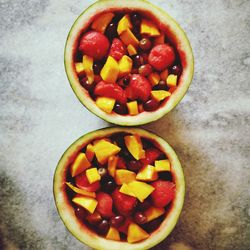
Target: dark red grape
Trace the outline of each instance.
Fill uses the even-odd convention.
[[[134,216],[134,219],[135,223],[139,224],[139,225],[143,224],[147,222],[147,218],[144,214],[140,212],[136,212]]]
[[[103,191],[108,193],[112,193],[115,190],[116,186],[115,180],[111,176],[107,175],[106,177],[101,179],[101,183]]]
[[[145,111],[152,111],[156,110],[159,106],[159,104],[156,100],[152,99],[148,100],[146,103],[145,102],[143,106]]]
[[[95,62],[93,65],[93,70],[95,75],[99,75],[102,68],[102,65],[99,63]]]
[[[167,90],[165,91],[169,90],[169,88],[164,80],[160,80],[158,84],[153,87],[153,90]]]
[[[113,22],[111,22],[107,27],[105,33],[105,34],[109,39],[110,40],[112,41],[114,38],[118,36],[117,31],[117,24]]]
[[[92,84],[94,83],[90,84],[87,77],[82,77],[84,78],[80,79],[80,82],[81,84],[86,90],[91,91],[94,89],[94,84]]]
[[[139,171],[142,166],[141,162],[136,160],[132,160],[128,162],[127,167],[129,170],[137,172],[138,171]]]
[[[83,208],[81,207],[77,207],[75,210],[75,215],[76,215],[78,219],[82,220],[85,219],[86,215],[87,215],[87,211]]]
[[[175,65],[171,67],[170,72],[175,75],[180,76],[180,75],[182,71],[182,69],[180,65]]]
[[[141,22],[141,18],[140,14],[135,12],[136,13],[132,13],[130,17],[131,19],[131,23],[132,21],[133,26],[139,27]]]
[[[151,48],[152,44],[149,38],[142,38],[139,43],[140,48],[145,51],[149,50]]]
[[[130,77],[131,79],[130,75],[126,75],[123,79],[123,81],[124,85],[128,85],[130,82]]]
[[[141,74],[143,76],[147,76],[151,74],[152,72],[152,66],[150,64],[146,64],[139,67],[139,74]]]
[[[128,114],[128,110],[126,105],[121,105],[123,104],[116,103],[114,109],[115,112],[122,115]]]
[[[118,227],[122,225],[124,221],[124,216],[120,215],[119,215],[112,217],[110,221],[110,225],[114,227]]]
[[[138,207],[138,210],[142,211],[146,211],[149,207],[150,209],[151,204],[148,200],[144,200],[143,202],[138,204],[137,209]]]
[[[97,228],[99,233],[104,235],[105,234],[107,233],[109,229],[109,225],[108,221],[104,219],[105,220],[103,220],[98,224]]]
[[[144,61],[143,57],[137,54],[137,55],[132,56],[133,62],[133,67],[136,68],[141,67],[139,66],[143,65]]]

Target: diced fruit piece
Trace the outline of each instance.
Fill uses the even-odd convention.
[[[96,209],[96,211],[100,213],[102,217],[107,218],[109,218],[113,216],[112,207],[113,209],[113,202],[112,197],[108,194],[103,192],[99,192],[96,198],[98,202]]]
[[[145,111],[152,111],[156,110],[159,106],[160,105],[158,101],[157,103],[157,101],[153,99],[149,99],[148,101],[144,103],[143,107]]]
[[[160,80],[160,75],[158,73],[154,72],[150,74],[148,78],[152,86],[154,86],[158,84]]]
[[[127,50],[130,56],[136,55],[137,53],[137,51],[135,47],[131,44],[130,43],[127,47]]]
[[[116,100],[118,102],[124,104],[126,103],[127,99],[125,91],[117,84],[115,83],[107,83],[103,81],[100,81],[96,86],[94,90],[94,94],[97,96],[100,96],[112,98]]]
[[[118,154],[121,149],[121,148],[114,144],[110,142],[103,140],[98,140],[94,146],[94,150],[96,155],[96,157],[99,163],[104,164],[107,162],[109,157]]]
[[[91,57],[95,59],[96,60],[101,60],[107,53],[110,45],[109,41],[106,36],[99,32],[94,31],[90,31],[85,34],[82,37],[80,41],[79,49],[82,53]]]
[[[111,113],[114,107],[115,103],[115,99],[107,97],[98,97],[96,101],[96,105],[105,112],[107,113]]]
[[[129,15],[128,14],[126,15],[119,21],[117,29],[117,33],[120,35],[123,32],[128,29],[131,29],[133,27],[131,23]]]
[[[172,65],[175,59],[175,53],[173,48],[167,44],[159,44],[161,45],[156,45],[150,52],[148,59],[149,62],[155,69],[160,71],[165,69],[171,65]]]
[[[164,44],[165,42],[165,35],[162,33],[160,36],[156,37],[154,41],[154,45]]]
[[[91,27],[92,29],[102,33],[104,33],[108,25],[111,21],[113,19],[114,15],[113,13],[105,13],[100,16],[92,23]]]
[[[127,96],[132,100],[138,100],[138,99],[144,102],[145,102],[149,99],[151,90],[151,85],[149,81],[143,76],[139,74],[133,74],[131,77],[130,83],[128,87],[126,89]]]
[[[83,73],[85,72],[84,69],[83,63],[79,62],[78,62],[76,63],[75,64],[76,73],[79,75],[85,74]]]
[[[142,19],[141,23],[140,32],[141,34],[146,35],[153,37],[161,35],[160,34],[160,32],[156,25],[152,22],[146,19]]]
[[[135,223],[131,223],[128,228],[128,234],[127,239],[128,243],[131,243],[138,242],[145,239],[149,237],[149,234],[136,224]]]
[[[166,82],[167,84],[167,86],[171,87],[175,87],[177,84],[177,75],[170,74],[167,78]]]
[[[88,160],[85,153],[79,153],[71,166],[70,170],[72,178],[73,177],[74,177],[82,172],[91,166],[91,164]]]
[[[78,187],[90,192],[94,192],[98,190],[100,187],[100,183],[98,181],[91,184],[89,182],[86,175],[86,172],[84,172],[80,174],[75,177],[76,185]]]
[[[124,216],[120,215],[117,215],[113,217],[110,219],[110,225],[117,228],[118,227],[122,225],[125,219]]]
[[[89,182],[91,184],[95,182],[100,180],[101,178],[100,174],[98,173],[97,168],[91,168],[86,170],[86,175]]]
[[[149,148],[145,150],[145,155],[146,155],[144,159],[141,159],[141,161],[143,165],[143,166],[153,164],[155,160],[159,158],[159,157],[163,155],[163,154],[159,149],[155,148]]]
[[[109,56],[111,56],[117,61],[119,61],[126,53],[126,49],[124,45],[120,39],[116,38],[114,38],[112,42],[111,48],[110,49]]]
[[[127,107],[130,115],[137,115],[139,113],[138,108],[138,106],[137,101],[135,101],[127,103]]]
[[[168,69],[164,69],[166,70],[162,71],[160,75],[161,79],[161,80],[166,81],[169,74]]]
[[[114,205],[120,214],[125,215],[123,216],[128,216],[132,212],[136,205],[136,198],[125,194],[121,193],[118,188],[112,193],[112,197],[113,199]]]
[[[136,178],[137,180],[146,181],[153,181],[158,179],[158,175],[156,170],[154,166],[150,165],[148,165],[144,167],[137,173]]]
[[[157,172],[171,171],[170,170],[170,161],[166,159],[165,160],[161,160],[155,161],[155,168]]]
[[[134,172],[127,170],[123,169],[119,169],[117,170],[116,171],[115,176],[115,180],[117,184],[118,185],[122,185],[123,183],[127,183],[135,180],[136,178],[136,174]]]
[[[147,222],[147,217],[141,212],[136,212],[134,216],[134,219],[135,223],[141,225]]]
[[[124,44],[128,46],[129,45],[131,44],[132,45],[136,48],[138,47],[139,42],[135,35],[133,33],[130,29],[128,29],[124,31],[120,34],[120,39],[122,40]]]
[[[120,236],[119,232],[116,228],[112,227],[111,226],[106,236],[106,239],[118,241],[120,241]]]
[[[144,213],[147,218],[147,222],[151,221],[159,217],[165,213],[165,209],[164,208],[160,208],[154,207],[151,206],[151,207],[144,212]]]
[[[113,57],[109,56],[108,56],[107,60],[103,68],[102,69],[100,74],[103,80],[107,82],[114,83],[115,83],[118,77],[119,71],[119,66],[117,62]]]
[[[131,58],[125,55],[120,59],[119,64],[119,77],[122,77],[130,73],[132,69],[133,62]]]
[[[153,201],[154,206],[160,208],[164,207],[170,203],[173,199],[175,194],[175,184],[172,182],[160,180],[158,180],[154,182],[153,181],[152,185],[155,189],[151,195],[152,203]]]
[[[80,195],[76,195],[72,200],[72,202],[73,202],[78,205],[81,206],[87,210],[91,213],[93,213],[95,211],[98,201],[93,198]]]
[[[108,170],[109,174],[113,177],[115,177],[116,167],[117,167],[118,159],[119,159],[118,156],[110,156],[108,160]]]
[[[88,144],[86,149],[86,153],[85,153],[87,158],[89,161],[90,163],[93,159],[95,154],[94,153],[94,148],[92,144]]]
[[[146,183],[138,181],[134,181],[127,184],[132,193],[142,202],[154,191],[154,187]]]
[[[153,90],[155,91],[151,91],[151,94],[154,99],[159,102],[165,99],[165,98],[170,96],[171,94],[170,92],[163,90]]]
[[[124,194],[131,196],[136,197],[134,193],[130,190],[129,186],[125,183],[123,184],[122,185],[119,191]]]
[[[99,224],[102,220],[102,219],[101,215],[97,212],[95,211],[94,213],[87,215],[86,219],[90,224],[95,225]]]
[[[89,56],[85,55],[83,57],[83,66],[85,70],[86,75],[89,83],[92,84],[94,81],[93,63],[93,58]]]
[[[71,183],[67,182],[66,181],[66,185],[72,190],[76,193],[79,194],[90,197],[95,198],[96,196],[95,192],[90,192],[83,189],[81,189],[72,185]]]
[[[143,146],[140,137],[137,135],[129,135],[124,137],[125,144],[130,153],[131,153],[136,160],[137,160],[141,159],[145,157],[145,151],[143,150]]]

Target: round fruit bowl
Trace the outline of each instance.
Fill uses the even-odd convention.
[[[107,128],[88,133],[77,140],[66,150],[59,162],[54,175],[54,196],[59,215],[67,228],[77,239],[95,249],[112,250],[122,249],[127,250],[148,249],[159,243],[167,237],[176,225],[183,206],[185,191],[185,182],[181,165],[176,154],[166,141],[154,134],[139,128]]]
[[[193,54],[188,40],[184,32],[174,19],[161,9],[144,0],[133,1],[129,0],[101,0],[88,7],[75,21],[68,35],[64,54],[65,67],[68,79],[73,90],[80,101],[87,109],[108,122],[116,124],[129,126],[145,124],[157,120],[169,112],[181,101],[188,89],[193,77],[194,63]]]

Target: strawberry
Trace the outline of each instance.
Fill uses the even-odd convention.
[[[101,96],[113,98],[118,102],[122,104],[125,104],[127,100],[126,94],[125,92],[118,84],[114,83],[107,83],[103,81],[100,81],[96,86],[94,90],[94,94],[98,96]]]
[[[153,164],[155,160],[159,158],[163,153],[158,149],[156,148],[149,148],[145,150],[145,158],[141,159],[141,161],[143,165],[143,166],[151,164]]]
[[[174,50],[170,45],[166,44],[162,44],[154,46],[150,52],[148,59],[149,64],[159,71],[163,70],[173,64],[175,60],[175,54]]]
[[[100,183],[99,181],[93,182],[95,183],[90,184],[88,180],[85,172],[84,172],[80,174],[75,177],[76,186],[90,192],[94,192],[97,191],[100,187]]]
[[[112,42],[109,54],[111,56],[117,61],[119,61],[126,53],[125,45],[122,42],[122,41],[117,38],[114,38]]]
[[[152,201],[154,206],[157,207],[161,208],[166,206],[167,205],[173,200],[175,193],[175,185],[174,183],[169,181],[158,180],[150,184],[156,189],[152,192],[151,197]]]
[[[113,216],[114,215],[112,211],[113,203],[112,197],[108,194],[103,192],[99,192],[98,194],[97,192],[97,196],[96,198],[98,202],[98,204],[96,208],[97,212],[99,212],[103,218],[109,218]]]
[[[110,43],[106,36],[99,32],[94,31],[90,31],[85,34],[82,37],[80,41],[79,50],[84,54],[94,58],[96,60],[100,60],[105,56],[107,55],[109,47],[110,47]]]

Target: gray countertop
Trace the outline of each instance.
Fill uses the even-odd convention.
[[[164,137],[175,149],[182,163],[186,178],[186,196],[184,208],[178,224],[170,236],[154,249],[187,250],[193,249],[206,250],[246,250],[250,248],[250,200],[249,141],[250,103],[249,98],[250,46],[250,1],[239,0],[193,1],[155,1],[154,2],[170,13],[186,31],[194,51],[195,61],[195,73],[193,82],[185,98],[175,109],[162,119],[144,127]],[[1,83],[0,92],[0,138],[1,142],[0,163],[0,249],[89,249],[74,238],[65,228],[56,211],[52,191],[54,169],[60,157],[69,144],[86,132],[110,125],[95,116],[85,109],[76,98],[69,85],[64,70],[63,53],[66,36],[73,22],[83,9],[95,1],[65,0],[2,0],[0,14],[1,32],[0,51]]]

